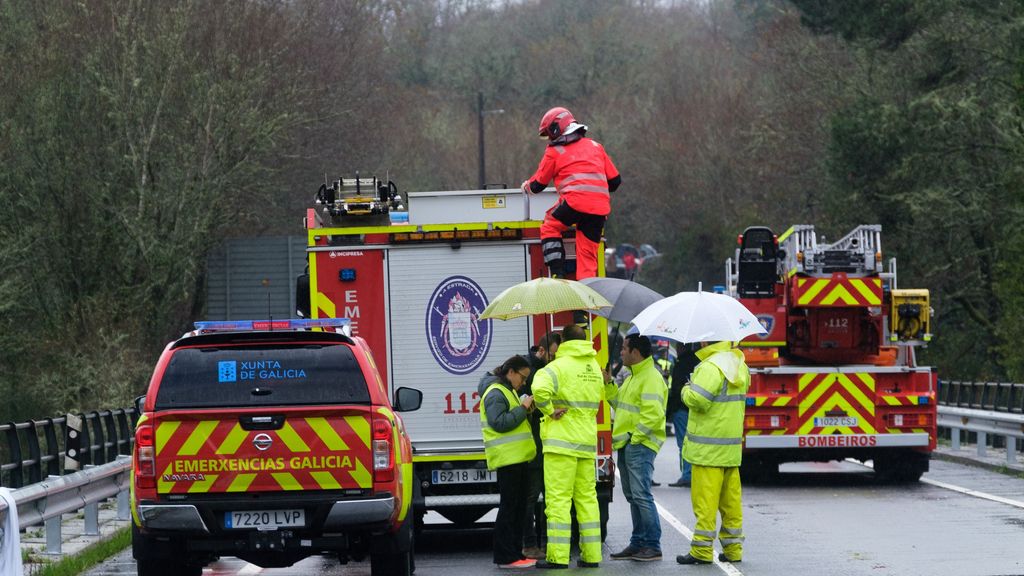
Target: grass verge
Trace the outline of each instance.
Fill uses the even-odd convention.
[[[33,567],[32,576],[71,576],[78,575],[128,547],[131,543],[131,531],[129,526],[114,533],[111,538],[94,544],[84,549],[76,555],[67,557],[55,562]]]

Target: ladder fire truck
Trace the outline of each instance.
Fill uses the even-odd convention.
[[[510,286],[546,274],[538,231],[545,212],[558,200],[553,188],[529,197],[517,189],[489,190],[407,193],[408,212],[390,211],[388,225],[361,219],[351,211],[338,219],[320,203],[306,214],[308,273],[299,278],[297,293],[309,299],[298,303],[300,314],[311,318],[344,317],[351,319],[353,334],[366,339],[389,391],[412,385],[423,392],[423,408],[402,417],[412,440],[415,485],[406,487],[412,494],[418,528],[429,510],[459,526],[471,525],[499,504],[496,474],[487,470],[480,425],[478,383],[483,375],[514,354],[526,354],[530,346],[553,327],[573,323],[571,313],[506,320],[480,320],[479,315],[493,298]],[[596,475],[603,527],[612,495],[614,465],[611,456],[611,414],[604,404],[598,414],[599,443]],[[600,362],[607,364],[606,321],[596,317],[591,327]],[[566,237],[567,267],[574,270],[574,240]]]
[[[896,262],[891,258],[888,271],[883,270],[880,225],[861,225],[833,243],[820,242],[812,225],[795,225],[778,237],[767,227],[748,227],[739,237],[735,257],[726,260],[727,290],[758,317],[768,334],[750,337],[740,343],[752,370],[746,408],[744,470],[751,478],[769,479],[778,473],[779,462],[843,460],[872,461],[877,477],[897,481],[916,481],[928,468],[929,458],[936,445],[937,377],[932,368],[916,364],[915,349],[931,340],[929,291],[897,289]]]

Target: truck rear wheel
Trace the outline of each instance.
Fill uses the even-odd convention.
[[[773,459],[744,456],[740,469],[741,480],[746,483],[755,484],[766,484],[771,483],[777,480],[779,475],[779,462]]]
[[[415,570],[415,519],[411,516],[406,518],[397,532],[392,535],[380,536],[371,543],[370,550],[370,557],[371,575],[376,576],[411,576]]]
[[[887,483],[907,483],[919,481],[924,472],[929,469],[929,455],[918,452],[905,451],[891,453],[877,456],[874,460],[874,468],[876,477],[879,481]]]
[[[398,537],[408,538],[408,542],[404,544],[404,552],[401,550],[403,546],[396,544],[399,550],[392,552],[370,553],[371,576],[410,576],[415,572],[414,551],[414,530],[408,528],[399,531]]]
[[[371,576],[410,576],[414,573],[413,557],[413,553],[411,550],[404,553],[384,554],[373,554],[370,556]]]
[[[179,558],[184,555],[179,552],[182,548],[178,542],[167,540],[162,541],[142,533],[137,526],[132,525],[132,545],[133,555],[137,563],[137,572],[139,576],[170,576],[174,575],[191,576],[200,576],[202,572],[202,565],[184,563]]]

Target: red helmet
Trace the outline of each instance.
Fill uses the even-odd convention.
[[[570,111],[563,107],[555,107],[546,112],[541,120],[539,128],[539,136],[548,138],[553,140],[561,136],[570,125],[575,122],[575,119]]]

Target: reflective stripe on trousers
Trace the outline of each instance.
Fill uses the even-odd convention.
[[[690,553],[695,558],[710,562],[714,556],[713,541],[717,534],[723,546],[723,550],[727,557],[733,560],[742,559],[743,541],[740,473],[738,467],[716,467],[702,466],[694,464],[692,468],[691,501],[696,518],[696,523]],[[717,530],[717,518],[720,511],[722,518],[721,532]]]
[[[556,453],[546,452],[544,458],[545,502],[546,507],[548,540],[546,558],[550,563],[569,564],[570,555],[571,521],[570,509],[575,504],[577,521],[580,528],[580,540],[581,558],[587,562],[600,562],[602,557],[600,515],[596,491],[595,462],[594,458],[579,458]]]

